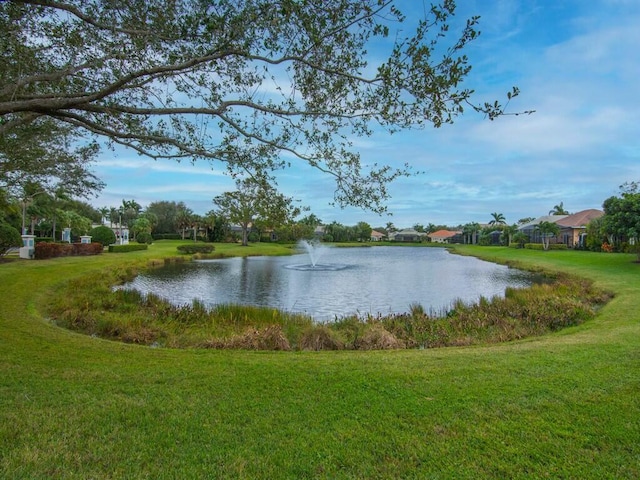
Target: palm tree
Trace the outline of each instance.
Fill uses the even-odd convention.
[[[108,216],[110,221],[110,227],[113,228],[113,225],[114,221],[118,220],[117,224],[119,229],[121,227],[120,222],[120,212],[118,208],[116,207],[109,207],[109,212]]]
[[[142,210],[142,206],[134,200],[128,200],[122,199],[122,205],[119,209],[122,216],[122,220],[124,224],[128,227],[132,225],[134,220],[138,218],[139,215]]]
[[[557,236],[560,230],[559,226],[555,223],[547,221],[541,221],[536,227],[536,228],[540,234],[542,241],[544,250],[548,250],[550,238]]]
[[[463,230],[464,242],[471,244],[476,244],[477,242],[478,233],[481,229],[480,225],[476,222],[472,222],[464,225]]]
[[[504,215],[500,213],[494,212],[495,213],[491,213],[492,219],[489,223],[489,225],[505,225],[506,221]]]
[[[178,205],[178,210],[176,216],[176,222],[178,227],[181,231],[183,241],[185,238],[186,232],[188,228],[192,226],[193,215],[193,211],[181,202]]]
[[[51,217],[52,233],[51,235],[55,242],[57,231],[56,233],[57,226],[57,214],[60,209],[60,206],[66,201],[71,199],[67,193],[65,192],[63,188],[58,188],[53,194],[50,198],[51,200]]]
[[[561,203],[559,205],[555,205],[552,210],[549,211],[549,215],[569,215],[568,211],[564,209],[563,202],[559,202]]]
[[[523,248],[525,244],[526,243],[527,243],[529,239],[527,235],[523,232],[518,230],[512,237],[511,240],[512,243],[517,243],[519,247],[519,248]]]
[[[205,222],[204,218],[201,216],[197,214],[193,213],[191,219],[191,226],[193,229],[193,236],[194,242],[197,242],[197,238],[200,228]]]
[[[104,225],[106,218],[107,218],[111,215],[109,215],[110,211],[110,208],[105,206],[98,209],[101,215],[101,224]]]
[[[505,245],[510,246],[511,246],[514,237],[518,231],[517,225],[513,225],[504,227],[502,233],[502,242],[507,244]]]

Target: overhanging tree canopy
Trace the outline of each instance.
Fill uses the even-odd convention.
[[[231,172],[274,170],[300,160],[334,176],[336,183],[335,201],[383,211],[387,182],[407,172],[407,167],[363,166],[350,141],[355,136],[370,134],[376,124],[392,131],[402,128],[449,123],[468,107],[485,113],[491,118],[504,113],[500,103],[471,104],[472,90],[460,86],[471,69],[463,48],[478,36],[476,16],[456,35],[450,34],[448,24],[456,3],[448,0],[424,13],[413,34],[405,36],[400,24],[406,20],[392,0],[161,0],[131,0],[120,2],[101,0],[17,0],[0,3],[1,54],[0,89],[0,135],[8,135],[44,119],[85,131],[154,158],[203,159],[226,162]],[[384,58],[375,58],[367,52],[373,43],[388,49]]]
[[[74,128],[60,123],[50,118],[42,117],[25,124],[17,125],[0,134],[0,187],[22,198],[27,197],[29,185],[38,184],[42,190],[52,193],[60,190],[82,197],[86,197],[101,190],[105,185],[90,171],[90,165],[97,152],[97,144],[93,142],[84,145],[77,143],[80,139]],[[0,120],[0,129],[5,125],[3,116]]]

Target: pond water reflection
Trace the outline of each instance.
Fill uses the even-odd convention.
[[[320,322],[355,313],[376,315],[407,312],[412,304],[421,304],[427,311],[448,309],[457,298],[467,302],[475,302],[481,297],[503,296],[506,287],[528,287],[536,280],[532,274],[468,257],[451,254],[443,248],[404,247],[329,248],[323,255],[322,265],[330,267],[334,265],[341,268],[296,268],[309,263],[304,254],[287,257],[251,257],[189,262],[155,269],[140,275],[124,287],[138,290],[143,293],[153,292],[177,305],[189,304],[195,298],[210,306],[217,304],[244,304],[273,307],[288,311],[307,313]]]

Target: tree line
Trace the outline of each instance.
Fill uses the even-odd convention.
[[[374,229],[387,237],[398,230],[392,222],[374,228],[364,221],[350,226],[335,221],[327,224],[306,208],[297,205],[294,199],[280,194],[267,182],[260,182],[250,176],[237,181],[237,190],[213,198],[214,208],[203,215],[197,214],[183,202],[167,201],[152,202],[145,209],[134,200],[123,199],[119,206],[94,208],[90,203],[69,196],[61,189],[49,194],[40,184],[29,184],[23,199],[12,197],[6,189],[0,189],[0,250],[4,253],[8,248],[21,245],[20,231],[60,242],[63,229],[70,228],[73,238],[90,233],[92,226],[98,224],[117,229],[128,228],[132,239],[175,238],[186,240],[215,242],[240,241],[246,246],[248,242],[267,241],[293,242],[303,239],[315,238],[327,242],[368,242]],[[620,195],[610,197],[603,202],[604,215],[588,224],[586,248],[599,251],[638,251],[640,228],[640,182],[629,182],[620,186]],[[486,225],[473,222],[453,227],[433,224],[413,224],[413,230],[426,234],[445,229],[460,231],[463,243],[487,245],[499,243],[506,245],[529,242],[529,238],[517,228],[534,219],[528,216],[509,226],[503,214],[494,212]],[[545,221],[536,226],[543,243],[548,243],[550,238],[558,234],[558,225],[553,222]],[[565,215],[569,213],[561,203],[549,211],[549,215]]]

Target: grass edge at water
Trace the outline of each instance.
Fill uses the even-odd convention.
[[[525,289],[507,289],[504,296],[487,297],[469,305],[457,300],[450,308],[439,313],[428,312],[414,305],[407,313],[382,315],[347,315],[315,326],[310,316],[266,307],[235,305],[219,305],[209,308],[197,300],[178,306],[154,294],[143,294],[127,289],[115,289],[111,286],[125,283],[146,269],[182,261],[184,257],[167,257],[163,261],[153,259],[145,266],[109,267],[97,274],[89,274],[62,282],[50,296],[46,312],[58,325],[90,335],[132,343],[176,348],[198,347],[222,349],[229,348],[289,350],[294,349],[381,349],[441,347],[503,342],[540,335],[589,320],[600,306],[610,299],[609,295],[594,289],[588,282],[564,275],[553,275],[553,285],[534,285]]]

